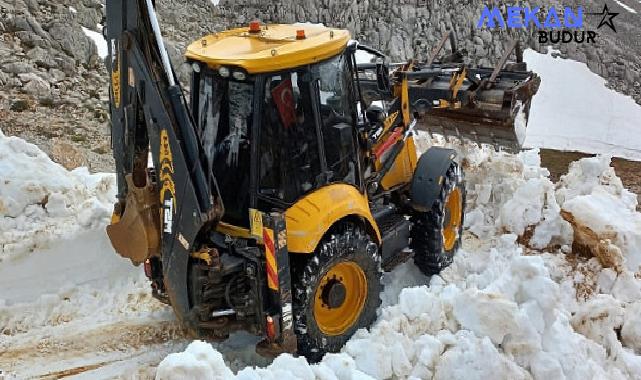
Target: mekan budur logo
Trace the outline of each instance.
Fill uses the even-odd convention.
[[[539,43],[568,43],[572,42],[581,43],[594,43],[598,36],[598,32],[587,27],[585,21],[585,16],[596,16],[600,21],[596,29],[607,27],[616,32],[613,20],[619,13],[611,12],[606,4],[601,12],[585,12],[583,7],[564,7],[562,11],[554,7],[544,10],[540,7],[528,8],[516,6],[508,6],[504,15],[498,7],[489,8],[485,6],[478,21],[477,28],[523,29],[532,27],[542,29],[537,31]]]

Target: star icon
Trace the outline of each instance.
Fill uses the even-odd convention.
[[[613,20],[615,17],[619,15],[619,13],[609,11],[607,4],[604,4],[603,12],[599,13],[588,13],[591,15],[598,15],[602,16],[602,18],[597,28],[598,29],[599,29],[603,26],[607,26],[616,33],[616,29],[614,25]]]

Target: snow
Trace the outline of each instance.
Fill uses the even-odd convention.
[[[245,379],[304,378],[341,379],[369,378],[380,379],[429,379],[462,378],[541,379],[628,378],[641,376],[641,357],[635,354],[641,330],[638,326],[641,297],[641,283],[630,270],[603,268],[595,258],[573,268],[565,257],[572,243],[572,225],[562,218],[561,211],[583,197],[604,193],[609,195],[592,206],[608,209],[608,214],[638,217],[627,191],[609,168],[609,159],[605,157],[583,159],[571,167],[569,173],[556,185],[549,180],[547,170],[541,168],[537,150],[514,155],[445,142],[466,158],[470,213],[477,215],[465,223],[472,234],[466,234],[463,248],[456,256],[453,264],[440,275],[428,279],[415,271],[410,263],[403,264],[384,277],[385,290],[378,320],[371,328],[359,330],[338,354],[327,354],[319,364],[308,364],[304,359],[281,355],[266,367],[247,367],[234,375],[226,371],[222,379]],[[182,353],[167,358],[160,364],[156,379],[176,379],[199,375],[205,361],[194,364],[192,355],[180,360]],[[579,290],[591,286],[596,287],[600,288],[582,299]],[[207,356],[213,356],[217,350],[199,342],[200,349],[210,350]],[[220,361],[216,361],[211,371],[221,375]],[[425,135],[418,142],[423,148],[430,143]],[[528,229],[535,231],[523,245],[516,241],[526,239]],[[622,249],[625,260],[634,255]],[[621,342],[616,336],[621,329]],[[479,240],[474,230],[484,238]]]
[[[376,322],[368,329],[360,329],[338,353],[325,355],[320,363],[310,364],[304,359],[284,353],[270,362],[254,355],[255,337],[240,333],[219,344],[190,340],[177,324],[170,309],[152,298],[143,271],[114,253],[103,230],[110,216],[115,190],[114,174],[91,174],[84,168],[68,171],[52,161],[34,145],[0,133],[0,353],[0,366],[6,378],[54,377],[71,370],[81,378],[230,379],[428,379],[462,378],[535,379],[641,378],[641,280],[637,279],[641,262],[641,214],[636,211],[636,197],[625,189],[611,167],[609,155],[578,160],[556,184],[552,182],[535,149],[514,155],[419,134],[416,141],[420,151],[435,143],[456,149],[465,167],[468,198],[464,242],[452,265],[437,276],[425,277],[408,261],[383,276],[382,302]],[[533,105],[532,116],[555,109],[545,102]],[[584,111],[580,122],[592,129],[596,125],[591,112]],[[587,244],[582,251],[574,251],[579,236]],[[566,106],[578,112],[582,97]],[[561,73],[570,62],[554,61]],[[547,65],[552,57],[533,55]],[[553,124],[573,127],[566,119]]]
[[[555,58],[552,53],[540,54],[532,50],[526,50],[523,55],[529,69],[539,74],[542,80],[538,94],[533,99],[525,142],[525,146],[614,155],[635,160],[641,160],[641,108],[631,97],[623,95],[606,87],[604,79],[590,71],[586,65],[572,60]]]
[[[35,146],[15,137],[7,137],[0,131],[0,206],[0,262],[21,254],[45,247],[49,242],[73,235],[80,230],[101,227],[108,221],[112,209],[115,192],[115,176],[111,174],[90,174],[86,168],[79,168],[69,172],[60,165],[50,160],[48,156]]]
[[[107,42],[104,37],[100,32],[93,31],[84,27],[82,27],[84,34],[91,39],[94,43],[97,49],[97,53],[100,58],[104,59],[108,54],[108,47]]]
[[[371,63],[374,58],[376,58],[376,56],[370,53],[363,50],[356,50],[355,54],[356,62],[359,63]]]
[[[515,155],[418,136],[420,149],[437,142],[457,149],[466,162],[470,213],[477,216],[468,219],[464,245],[451,266],[439,276],[425,277],[409,262],[384,275],[385,290],[377,322],[369,329],[359,330],[339,353],[326,355],[319,364],[309,364],[305,359],[283,354],[267,364],[248,354],[254,343],[242,337],[217,346],[195,340],[185,348],[185,337],[180,333],[166,337],[167,331],[178,331],[170,311],[152,299],[142,273],[112,251],[102,229],[95,229],[95,224],[105,224],[109,214],[105,205],[113,196],[113,176],[64,170],[31,144],[1,135],[2,171],[10,170],[10,183],[2,188],[2,200],[13,199],[6,210],[18,219],[27,213],[35,228],[66,222],[81,209],[66,212],[77,203],[99,211],[96,223],[81,224],[64,240],[54,241],[30,253],[23,251],[0,263],[0,321],[4,336],[0,349],[26,353],[45,342],[65,347],[65,360],[33,357],[9,368],[21,376],[31,376],[96,363],[105,363],[87,373],[87,378],[144,375],[164,379],[282,379],[491,378],[621,378],[641,375],[639,319],[641,304],[641,283],[627,267],[603,268],[595,258],[585,263],[582,272],[573,268],[564,257],[572,243],[572,226],[560,216],[561,211],[575,212],[577,220],[587,219],[595,229],[617,214],[636,219],[635,200],[610,168],[607,156],[577,161],[557,184],[552,184],[535,150]],[[626,238],[611,244],[619,245],[624,261],[635,256],[626,244],[634,233],[615,223],[612,228]],[[27,210],[45,194],[51,201],[36,218]],[[608,210],[604,222],[584,214],[590,206]],[[593,284],[595,293],[580,300],[578,288]],[[95,356],[82,356],[74,346],[74,338],[81,342],[82,352],[96,350]],[[39,189],[33,197],[20,188]],[[579,212],[571,207],[578,201],[585,203]],[[536,231],[523,242],[526,230]],[[95,187],[106,180],[110,186]],[[141,345],[139,338],[152,340]]]

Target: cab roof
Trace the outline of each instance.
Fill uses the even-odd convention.
[[[260,31],[251,33],[247,27],[229,30],[206,36],[194,42],[187,47],[186,58],[206,63],[209,67],[216,69],[222,66],[240,67],[251,74],[278,71],[318,62],[339,54],[345,49],[350,38],[349,31],[331,28],[316,24],[271,24],[269,25],[260,25]],[[297,38],[303,29],[306,38]]]

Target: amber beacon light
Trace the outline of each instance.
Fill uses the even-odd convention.
[[[258,21],[251,21],[249,24],[249,32],[252,33],[257,33],[261,31],[260,22]]]

